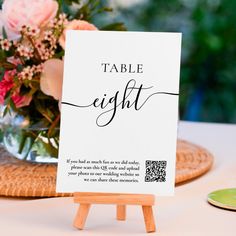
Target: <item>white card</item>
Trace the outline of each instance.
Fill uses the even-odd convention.
[[[57,178],[57,192],[98,192],[121,193],[146,193],[158,195],[173,195],[174,191],[177,130],[179,81],[181,44],[181,33],[118,32],[91,31],[67,31],[62,104],[61,109],[61,122],[59,160]]]

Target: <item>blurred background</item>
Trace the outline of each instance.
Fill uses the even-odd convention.
[[[115,21],[123,21],[129,31],[160,31],[183,32],[182,53],[181,77],[180,88],[180,117],[184,120],[212,122],[232,123],[236,123],[236,0],[136,0],[113,0],[107,1],[103,1],[114,8],[114,12],[105,16],[111,18]],[[97,25],[102,24],[105,19],[100,14],[96,22]]]

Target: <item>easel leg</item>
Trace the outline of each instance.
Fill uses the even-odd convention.
[[[80,203],[80,206],[77,212],[76,216],[74,220],[74,227],[82,230],[85,224],[91,204],[115,204],[117,212],[117,220],[126,220],[126,205],[137,205],[142,206],[145,224],[147,232],[155,232],[156,228],[155,227],[155,223],[152,208],[154,204],[155,200],[155,196],[150,194],[133,194],[111,193],[92,193],[94,192],[89,193],[83,192],[84,193],[76,192],[74,194],[74,203]]]
[[[146,228],[146,232],[150,233],[151,232],[155,232],[156,228],[155,230],[155,224],[152,208],[152,206],[142,206],[142,207],[144,218]]]
[[[79,208],[76,215],[73,226],[75,227],[82,230],[84,227],[88,214],[89,210],[91,205],[89,204],[80,204]]]
[[[126,220],[126,205],[117,205],[117,220],[123,221]]]

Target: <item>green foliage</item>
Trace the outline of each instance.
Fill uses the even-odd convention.
[[[124,23],[118,22],[116,23],[109,24],[105,26],[104,25],[101,29],[100,27],[100,30],[109,31],[111,30],[116,31],[126,31],[126,27],[125,27]]]
[[[89,21],[97,14],[103,13],[104,12],[108,12],[112,11],[112,9],[108,7],[103,6],[102,2],[99,0],[89,0],[85,1],[75,0],[58,0],[59,6],[60,11],[66,13],[69,17],[69,19],[81,19]]]
[[[236,16],[235,12],[236,6],[236,1],[232,0],[168,0],[149,0],[128,9],[121,9],[122,13],[119,19],[124,20],[127,24],[129,30],[158,31],[181,31],[183,34],[180,97],[180,108],[181,118],[190,120],[194,120],[218,122],[236,122],[236,38]]]
[[[0,67],[0,80],[1,82],[4,76],[5,70],[5,68],[1,67]]]
[[[97,25],[97,21],[101,14],[105,13],[109,13],[113,11],[113,9],[105,4],[105,3],[109,3],[107,1],[95,0],[79,1],[81,0],[68,0],[64,1],[62,0],[58,0],[59,5],[60,7],[60,11],[62,11],[67,14],[67,15],[70,20],[75,19],[80,19],[92,22],[96,25]],[[102,25],[101,28],[99,24],[99,29],[102,30],[124,31],[126,30],[126,28],[123,23],[117,22],[106,25]]]
[[[8,38],[7,35],[5,28],[6,27],[2,27],[2,33],[3,39],[7,39]]]

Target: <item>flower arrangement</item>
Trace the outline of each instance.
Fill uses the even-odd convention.
[[[0,4],[0,103],[2,106],[2,116],[5,117],[11,115],[15,121],[20,117],[24,118],[20,125],[21,135],[17,137],[18,142],[17,151],[26,160],[33,149],[35,155],[40,155],[41,150],[46,150],[50,156],[57,157],[59,139],[60,107],[63,73],[63,59],[65,47],[65,33],[67,29],[80,30],[99,30],[96,26],[90,22],[96,14],[103,12],[111,11],[112,9],[102,6],[101,1],[93,0],[84,1],[76,0],[30,0],[3,0]],[[114,23],[102,28],[104,30],[125,30],[123,23]]]

